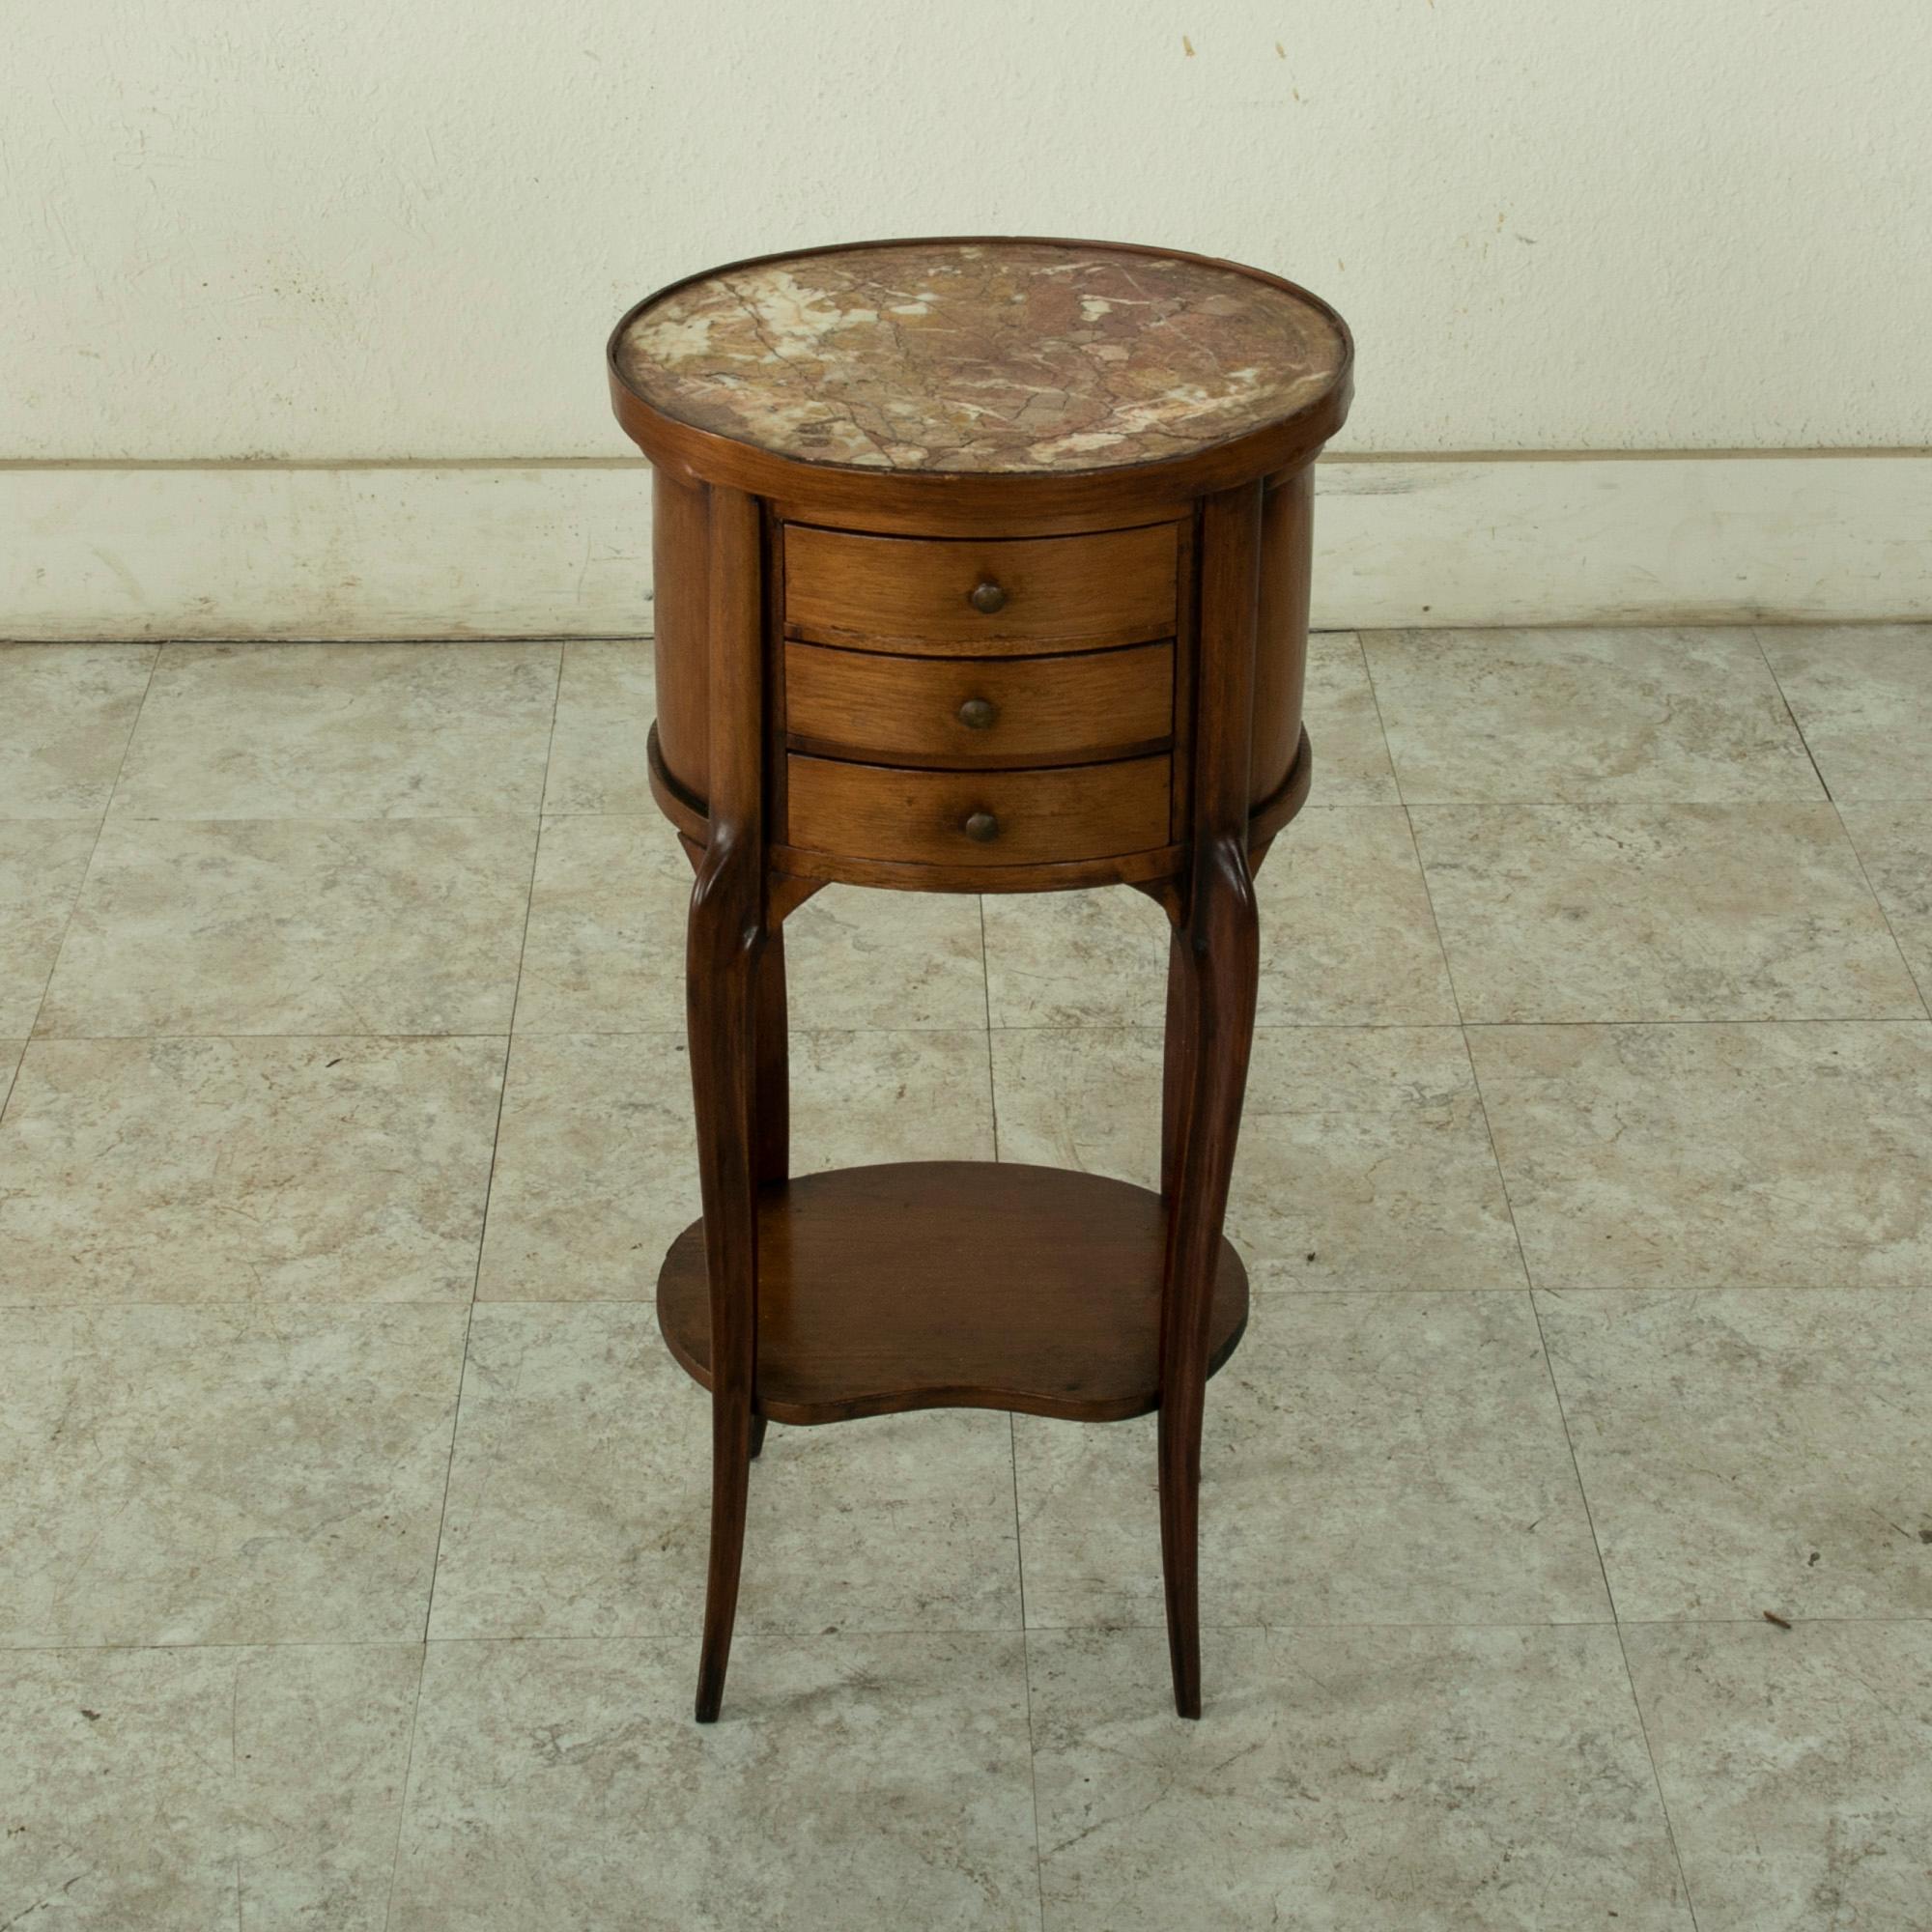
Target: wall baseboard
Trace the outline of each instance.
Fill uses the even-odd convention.
[[[0,467],[0,639],[565,637],[637,635],[650,630],[649,489],[642,465],[623,462],[497,465]],[[1322,628],[1932,619],[1932,454],[1760,455],[1329,460],[1319,469],[1315,622]]]

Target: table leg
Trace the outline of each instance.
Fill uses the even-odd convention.
[[[757,970],[753,1128],[756,1151],[756,1181],[761,1185],[789,1179],[789,1086],[785,959],[781,925],[768,931]],[[749,1454],[753,1461],[763,1452],[769,1418],[754,1411]]]
[[[1201,1712],[1198,1580],[1198,1509],[1210,1309],[1253,1033],[1259,956],[1255,896],[1244,851],[1234,841],[1216,851],[1215,862],[1195,887],[1191,916],[1175,933],[1170,981],[1181,983],[1183,1014],[1194,1022],[1168,1042],[1168,1088],[1180,1094],[1169,1188],[1169,1240],[1162,1317],[1157,1452],[1164,1589],[1176,1706],[1185,1718]]]
[[[1199,1009],[1197,980],[1183,928],[1177,923],[1171,931],[1164,1043],[1160,1191],[1170,1203],[1174,1202],[1184,1149],[1197,1043]]]
[[[759,955],[764,944],[753,881],[750,904],[727,854],[715,870],[708,856],[694,892],[688,936],[690,1043],[712,1329],[713,1486],[709,1565],[696,1715],[700,1722],[718,1716],[735,1619],[755,1422],[756,1325],[756,1094]]]
[[[706,1723],[719,1714],[735,1619],[756,1416],[757,1341],[757,1187],[771,1150],[759,1104],[772,1046],[760,1044],[760,1016],[770,1002],[769,952],[762,777],[763,697],[760,675],[763,608],[758,506],[745,494],[714,486],[708,493],[710,757],[709,835],[694,888],[688,928],[687,997],[711,1327],[713,1485],[710,1547],[696,1717]]]
[[[1163,1110],[1163,1191],[1167,1205],[1167,1245],[1161,1308],[1157,1461],[1165,1604],[1176,1707],[1184,1718],[1201,1715],[1198,1564],[1200,1465],[1211,1308],[1255,1019],[1259,956],[1258,918],[1246,842],[1262,503],[1261,486],[1248,484],[1205,499],[1199,530],[1200,587],[1195,691],[1196,736],[1189,862],[1185,884],[1173,910]]]

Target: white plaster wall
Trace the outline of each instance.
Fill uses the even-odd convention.
[[[1129,236],[1249,259],[1305,279],[1344,309],[1360,338],[1360,404],[1343,447],[1362,451],[1892,446],[1932,443],[1932,0],[1071,0],[1025,6],[1010,0],[13,0],[4,13],[10,78],[0,107],[0,459],[541,459],[616,450],[601,380],[602,336],[630,298],[716,259],[822,239],[968,229]]]
[[[650,630],[648,493],[639,462],[530,464],[1,468],[0,639],[634,636]],[[1932,457],[1854,455],[1439,460],[1324,459],[1319,469],[1313,616],[1317,629],[1932,619]]]

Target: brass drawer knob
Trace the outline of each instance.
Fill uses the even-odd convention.
[[[980,581],[970,593],[968,600],[974,609],[984,614],[993,614],[1003,609],[1007,601],[1007,593],[997,582],[989,578]]]
[[[957,715],[962,724],[973,730],[984,730],[993,724],[998,715],[997,707],[990,701],[982,697],[974,696],[967,699],[960,705]]]
[[[968,837],[977,842],[988,843],[997,838],[1000,830],[999,820],[992,812],[981,810],[972,812],[964,821],[962,829]]]

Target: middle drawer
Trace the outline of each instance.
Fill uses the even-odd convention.
[[[879,763],[967,768],[1091,762],[1167,749],[1174,726],[1174,646],[1168,641],[1104,651],[1021,659],[962,659],[899,657],[793,641],[785,645],[785,732],[793,750]]]

